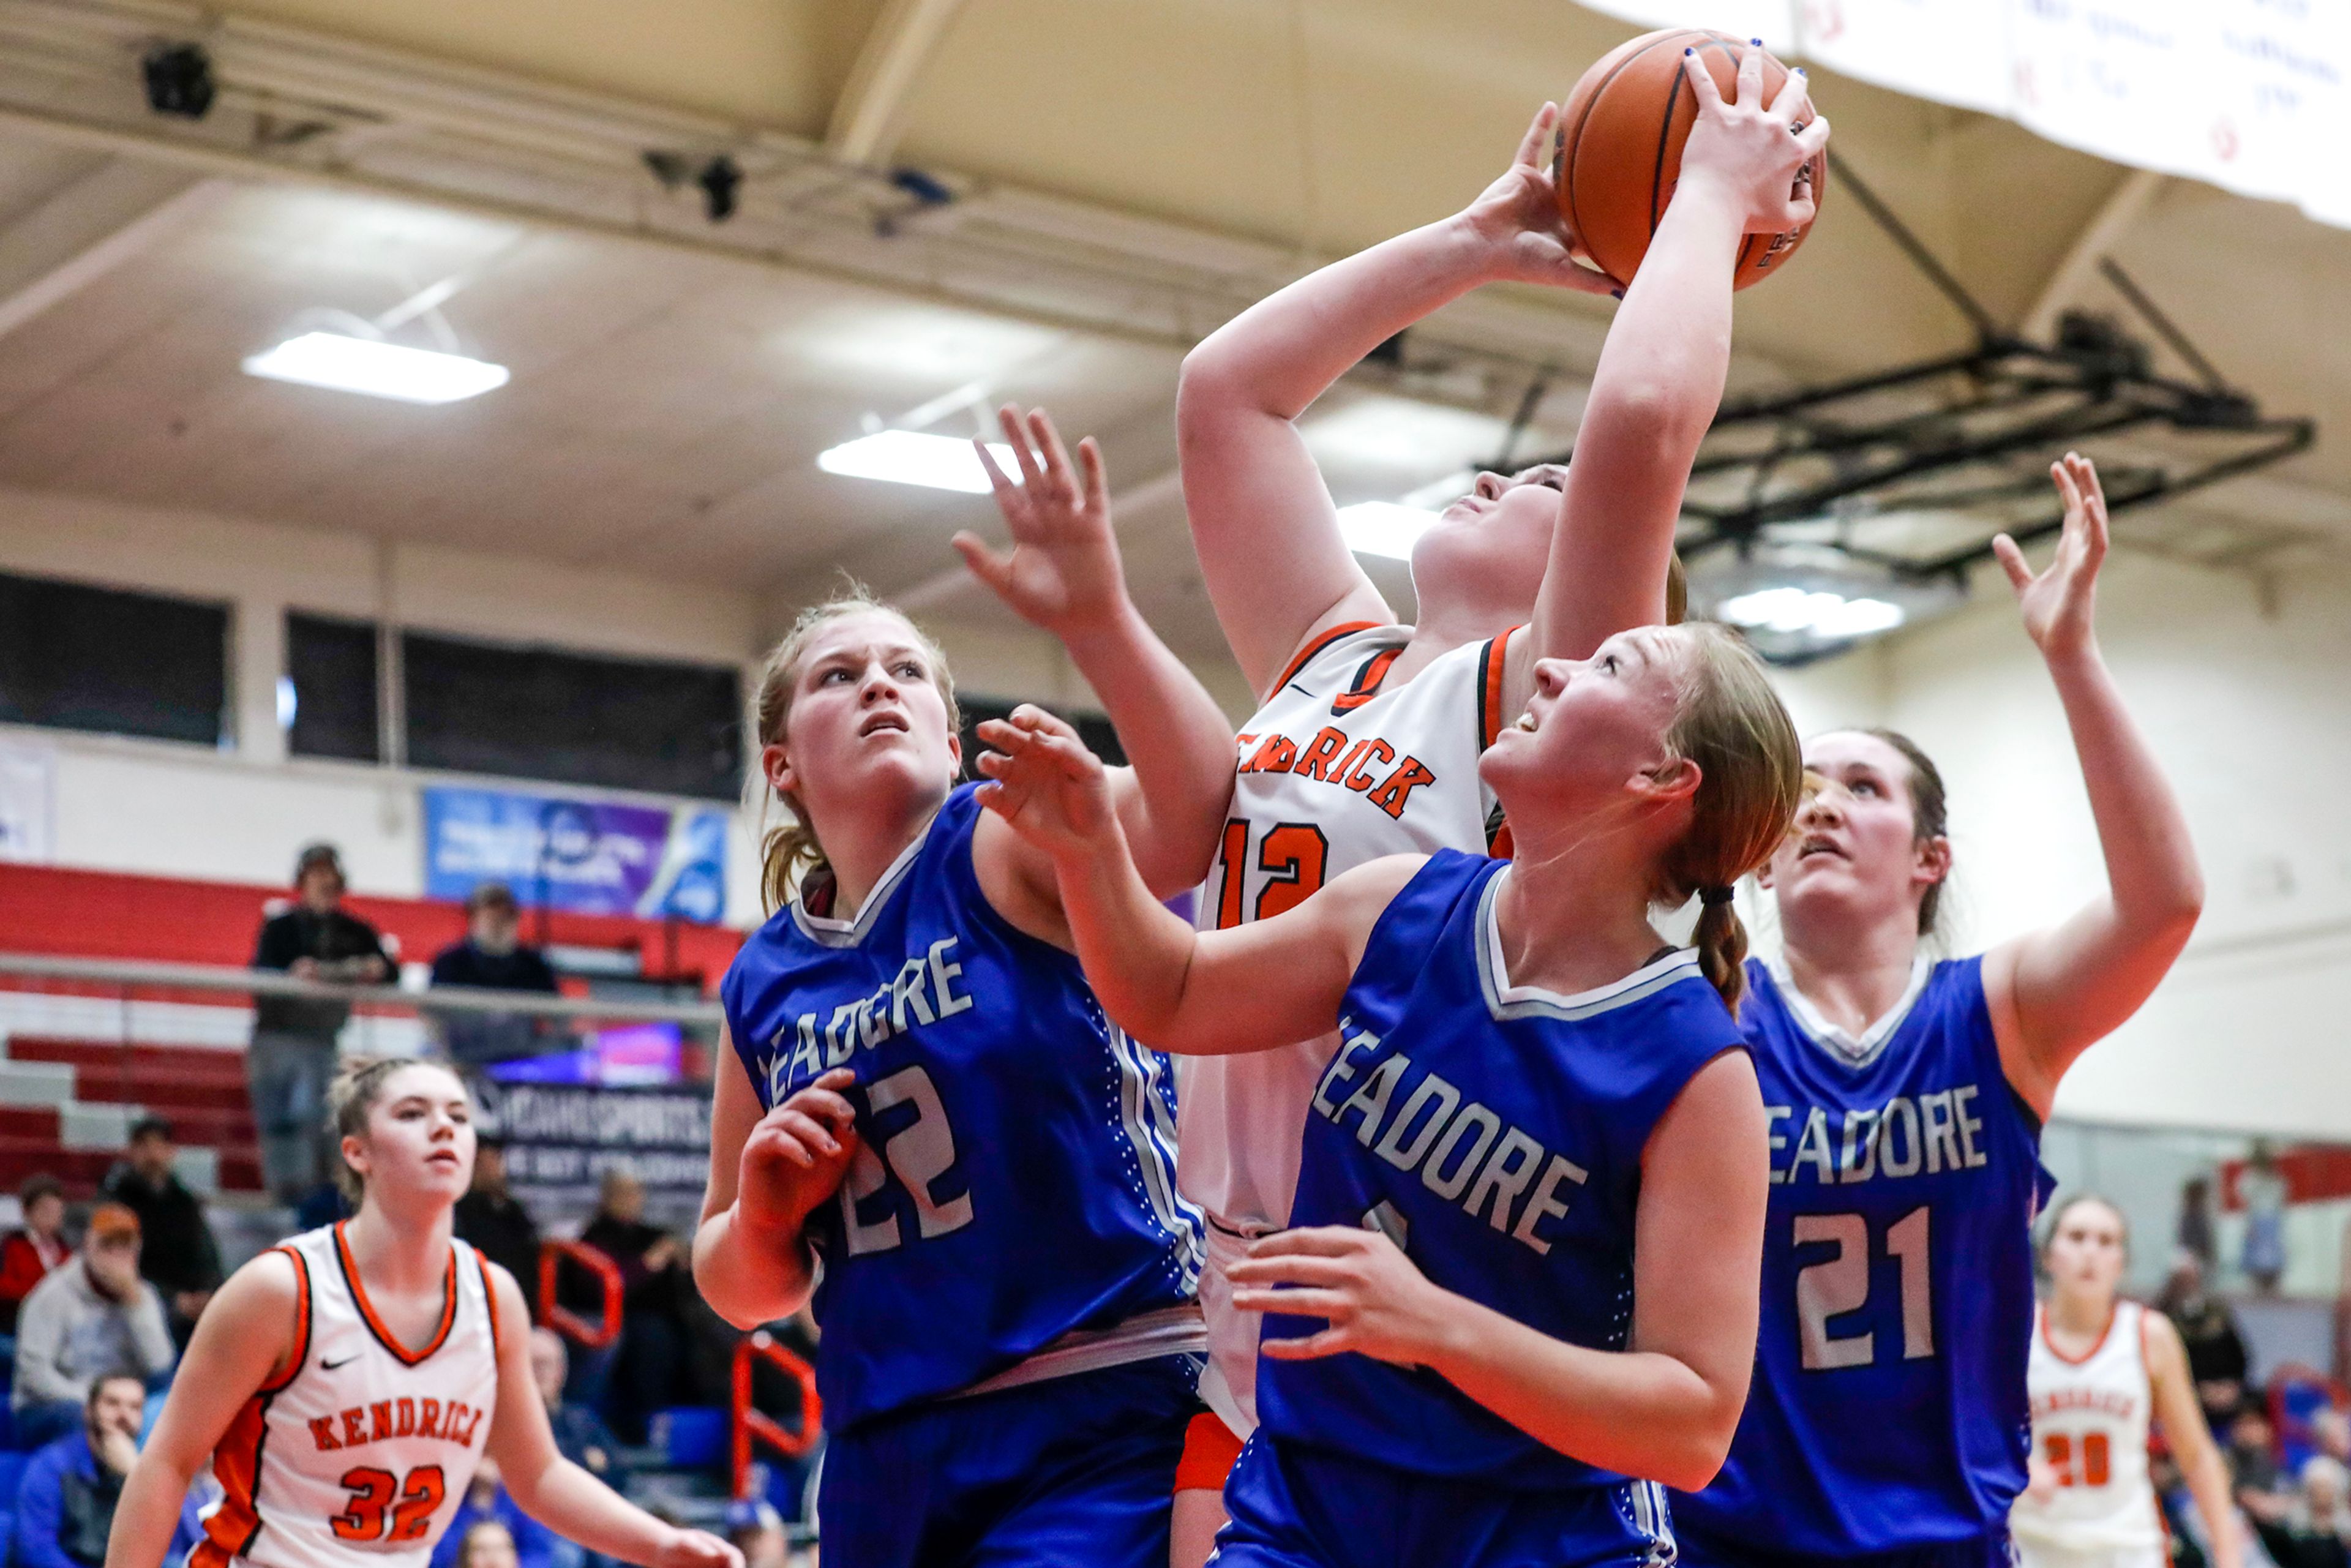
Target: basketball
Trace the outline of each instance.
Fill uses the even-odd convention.
[[[1553,177],[1562,214],[1581,253],[1619,284],[1629,286],[1673,195],[1686,141],[1698,115],[1698,97],[1684,74],[1683,54],[1694,47],[1727,100],[1735,97],[1740,43],[1727,35],[1693,29],[1666,29],[1629,40],[1593,65],[1575,85],[1561,113]],[[1738,254],[1734,288],[1747,288],[1782,267],[1801,246],[1810,224],[1786,233],[1748,235]],[[1764,103],[1772,102],[1790,73],[1782,63],[1767,54],[1764,65]],[[1825,193],[1825,152],[1812,159],[1805,171],[1816,205]]]

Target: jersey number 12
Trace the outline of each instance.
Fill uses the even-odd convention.
[[[1828,1329],[1828,1319],[1862,1309],[1868,1301],[1872,1287],[1871,1240],[1866,1217],[1856,1213],[1794,1216],[1793,1244],[1833,1244],[1833,1254],[1797,1271],[1795,1285],[1802,1366],[1806,1370],[1828,1370],[1869,1364],[1876,1359],[1876,1334],[1872,1330],[1834,1337]],[[1929,1208],[1922,1205],[1886,1229],[1884,1251],[1899,1264],[1903,1359],[1911,1361],[1935,1354],[1929,1245]]]
[[[1217,859],[1218,888],[1216,929],[1229,929],[1249,921],[1267,919],[1297,905],[1321,888],[1326,877],[1328,841],[1319,828],[1308,823],[1279,823],[1269,829],[1259,845],[1255,867],[1268,875],[1252,908],[1243,911],[1248,873],[1250,825],[1245,819],[1230,819],[1223,831]]]

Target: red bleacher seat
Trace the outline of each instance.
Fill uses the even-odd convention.
[[[169,1117],[181,1145],[215,1151],[219,1187],[230,1193],[262,1190],[256,1134],[250,1112],[242,1052],[195,1046],[134,1044],[16,1034],[5,1041],[8,1060],[60,1063],[74,1069],[73,1098],[92,1104],[136,1104]],[[34,1172],[47,1170],[80,1197],[93,1190],[119,1154],[111,1151],[65,1150],[59,1143],[59,1113],[49,1107],[0,1106],[0,1186],[12,1186]]]

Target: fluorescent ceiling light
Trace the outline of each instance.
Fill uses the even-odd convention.
[[[1889,630],[1903,622],[1906,612],[1896,603],[1868,597],[1849,600],[1839,594],[1786,586],[1754,591],[1729,600],[1720,607],[1723,618],[1736,624],[1783,633],[1806,633],[1824,639],[1845,639]]]
[[[975,494],[987,494],[992,486],[969,440],[909,430],[884,430],[830,448],[819,454],[818,465],[826,473]],[[1012,477],[1019,474],[1018,463],[1009,445],[992,442],[987,449],[1000,469]]]
[[[1439,518],[1437,512],[1392,502],[1364,502],[1340,508],[1336,517],[1345,543],[1355,552],[1410,560],[1414,541]]]
[[[462,356],[323,331],[310,331],[242,361],[242,369],[256,377],[329,388],[422,404],[440,404],[467,399],[506,384],[511,376],[507,367]]]

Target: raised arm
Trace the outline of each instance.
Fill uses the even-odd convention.
[[[1273,1359],[1310,1359],[1350,1351],[1403,1365],[1426,1365],[1479,1404],[1554,1449],[1598,1467],[1695,1491],[1710,1482],[1727,1453],[1745,1400],[1758,1333],[1757,1281],[1767,1192],[1766,1125],[1756,1075],[1744,1052],[1720,1056],[1693,1077],[1653,1132],[1645,1155],[1636,1223],[1634,1316],[1628,1349],[1615,1353],[1567,1343],[1429,1281],[1385,1234],[1346,1226],[1291,1230],[1259,1239],[1228,1272],[1239,1309],[1326,1318],[1331,1326],[1301,1339],[1264,1341],[1261,1353]]]
[[[2064,922],[1994,946],[1982,960],[1986,997],[2006,1076],[2036,1113],[2046,1118],[2062,1077],[2080,1053],[2135,1014],[2184,948],[2202,909],[2203,882],[2184,814],[2145,737],[2127,711],[2097,648],[2094,627],[2095,578],[2108,543],[2106,510],[2094,466],[2071,453],[2052,469],[2066,511],[2056,559],[2036,577],[2013,541],[2001,535],[1994,548],[2019,596],[2025,631],[2041,651],[2062,701],[2081,766],[2105,866],[2108,887]]]
[[[1332,264],[1270,296],[1210,335],[1186,358],[1180,378],[1177,417],[1184,494],[1204,579],[1228,643],[1247,679],[1260,696],[1301,643],[1323,626],[1349,621],[1391,622],[1395,615],[1356,562],[1341,536],[1332,498],[1294,422],[1336,381],[1380,343],[1483,283],[1513,280],[1609,293],[1614,285],[1573,263],[1542,158],[1558,110],[1547,102],[1536,115],[1510,169],[1466,210]]]
[[[303,1284],[291,1259],[273,1249],[248,1261],[222,1287],[199,1320],[189,1345],[188,1363],[201,1374],[176,1379],[144,1448],[125,1481],[107,1545],[106,1568],[157,1568],[170,1550],[190,1485],[212,1457],[240,1411],[257,1393],[298,1369],[292,1364],[308,1348],[294,1342]],[[233,1552],[241,1543],[225,1542]]]
[[[1696,55],[1685,55],[1685,71],[1699,102],[1674,194],[1605,340],[1579,430],[1525,655],[1512,662],[1530,670],[1533,657],[1586,658],[1608,636],[1635,625],[1662,623],[1675,530],[1691,465],[1720,402],[1729,365],[1736,256],[1746,234],[1792,230],[1812,219],[1814,199],[1799,176],[1828,140],[1828,122],[1812,114],[1803,75],[1792,72],[1771,106],[1762,104],[1762,48],[1753,47],[1741,58],[1734,101],[1726,102]]]
[[[747,1330],[790,1315],[806,1302],[815,1285],[815,1260],[804,1233],[809,1214],[832,1198],[859,1148],[852,1108],[838,1092],[853,1082],[854,1074],[845,1067],[825,1073],[764,1114],[747,1070],[723,1030],[715,1077],[710,1169],[701,1219],[691,1247],[694,1281],[715,1312],[736,1327]]]
[[[1075,468],[1048,414],[1005,407],[999,416],[1022,475],[1017,486],[999,470],[983,444],[976,443],[1015,544],[1009,557],[998,557],[974,534],[959,532],[954,542],[973,571],[1021,616],[1058,637],[1102,701],[1131,764],[1110,774],[1119,816],[1144,881],[1162,897],[1198,885],[1207,872],[1228,812],[1235,756],[1233,730],[1205,688],[1142,618],[1127,591],[1110,515],[1105,472],[1098,446],[1090,436],[1081,442]],[[974,852],[992,897],[1004,908],[987,862],[1005,854],[1023,858],[1029,894],[1050,895],[1050,867],[998,826],[979,838]]]
[[[1128,853],[1103,768],[1064,721],[1025,705],[1008,721],[990,721],[980,733],[998,750],[982,755],[983,802],[1052,864],[1074,949],[1104,1010],[1128,1032],[1158,1049],[1180,1054],[1225,1054],[1270,1049],[1329,1032],[1376,917],[1421,862],[1418,856],[1390,857],[1345,873],[1311,898],[1278,916],[1226,931],[1201,934],[1153,898]]]
[[[2183,1342],[2168,1317],[2149,1309],[2141,1314],[2144,1356],[2148,1372],[2154,1413],[2202,1518],[2211,1544],[2212,1568],[2243,1568],[2242,1527],[2231,1500],[2229,1470],[2205,1421],[2189,1371]]]

